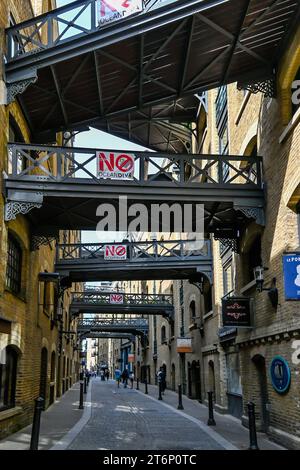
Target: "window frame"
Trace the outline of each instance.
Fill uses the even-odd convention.
[[[22,289],[22,279],[23,257],[23,251],[21,245],[14,235],[8,232],[7,253],[6,275],[5,278],[5,289],[15,295],[20,296]],[[12,257],[14,257],[14,265],[12,265],[11,260]],[[11,255],[11,249],[16,253]],[[14,271],[14,277],[10,273]]]

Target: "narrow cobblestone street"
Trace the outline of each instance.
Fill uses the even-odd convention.
[[[207,427],[207,408],[196,401],[183,397],[184,411],[177,411],[177,394],[167,389],[162,401],[158,401],[158,390],[156,386],[148,386],[149,394],[144,395],[144,384],[140,384],[140,390],[126,388],[122,385],[118,388],[116,382],[112,380],[104,382],[95,377],[90,383],[85,396],[85,407],[83,412],[78,409],[79,385],[75,384],[66,394],[42,415],[40,440],[39,449],[44,450],[203,450],[247,450],[249,442],[248,430],[243,427],[234,418],[215,413],[216,427]],[[29,448],[31,429],[31,425],[0,442],[0,450],[25,450]],[[258,438],[260,448],[266,450],[284,449],[259,433]]]
[[[198,449],[219,450],[232,447],[220,438],[219,442],[206,432],[199,426],[158,401],[147,398],[143,394],[129,388],[124,389],[122,385],[117,389],[115,382],[104,383],[97,379],[92,383],[92,403],[90,420],[68,448],[74,450],[90,450],[94,449],[101,450],[112,449],[117,450],[172,449]]]

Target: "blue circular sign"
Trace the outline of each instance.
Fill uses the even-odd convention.
[[[290,384],[291,378],[290,369],[288,364],[286,360],[280,356],[275,356],[271,362],[270,371],[271,378],[273,387],[277,392],[281,394],[285,393],[288,389]]]

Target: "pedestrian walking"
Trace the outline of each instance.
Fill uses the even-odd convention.
[[[163,367],[160,367],[159,371],[157,373],[157,377],[159,385],[160,383],[162,393],[163,395],[166,388],[166,377],[165,372]]]
[[[101,381],[105,381],[105,373],[103,369],[101,369],[100,374]]]
[[[122,378],[124,386],[124,388],[127,388],[128,383],[129,373],[127,368],[125,368],[122,373]]]
[[[134,381],[134,373],[132,370],[129,375],[129,377],[131,384],[131,389],[133,389]]]
[[[110,376],[109,371],[107,368],[105,371],[105,377],[108,382],[109,379],[109,374]]]

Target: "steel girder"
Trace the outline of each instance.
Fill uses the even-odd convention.
[[[180,240],[168,241],[153,240],[145,242],[127,242],[122,243],[126,248],[126,259],[114,260],[108,260],[104,258],[105,247],[116,245],[112,243],[84,244],[66,244],[57,246],[56,272],[60,273],[62,284],[69,285],[73,282],[81,282],[106,280],[117,281],[124,280],[177,279],[189,279],[204,274],[211,282],[212,276],[212,258],[210,241],[206,240],[202,247],[193,241]]]
[[[100,293],[97,291],[90,291],[73,293],[70,308],[70,313],[74,315],[84,314],[86,313],[93,314],[126,314],[161,315],[166,318],[173,319],[174,313],[173,299],[172,295],[146,294],[125,293],[115,292]]]
[[[134,335],[147,335],[149,326],[148,324],[148,320],[144,319],[124,319],[120,320],[113,318],[112,319],[104,318],[100,319],[98,318],[96,319],[86,319],[78,320],[77,325],[77,331],[79,334],[89,332],[89,333],[100,332],[107,332],[130,333]]]
[[[131,179],[127,180],[104,179],[98,174],[100,150],[94,149],[62,147],[9,143],[8,148],[8,157],[11,163],[9,174],[5,178],[4,183],[6,198],[6,221],[12,220],[20,213],[25,214],[30,212],[29,217],[34,226],[38,227],[41,235],[43,230],[49,236],[58,229],[94,230],[99,222],[96,212],[100,203],[108,202],[114,206],[118,215],[121,202],[129,206],[143,202],[149,215],[148,223],[152,221],[151,204],[164,203],[171,204],[203,204],[205,232],[214,233],[218,228],[233,227],[237,230],[244,226],[245,218],[252,218],[263,225],[263,213],[264,199],[261,169],[262,161],[261,157],[252,157],[228,155],[178,154],[143,152],[127,152],[134,157],[134,171]],[[113,153],[119,155],[121,151],[105,150],[107,155]],[[162,231],[181,231],[170,229]],[[43,207],[43,211],[37,210]]]

